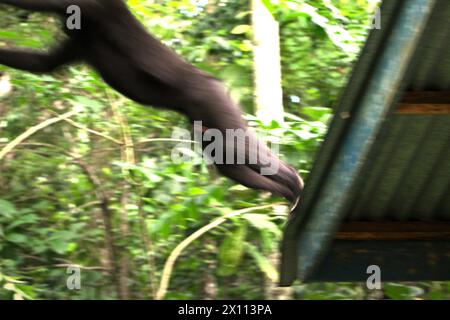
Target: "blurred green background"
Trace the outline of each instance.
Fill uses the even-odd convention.
[[[80,107],[80,111],[68,119],[45,127],[9,152],[0,162],[0,299],[371,299],[450,299],[450,283],[383,284],[383,290],[371,291],[363,284],[297,284],[291,288],[276,288],[279,243],[288,209],[282,199],[241,187],[213,172],[196,156],[193,161],[177,164],[171,160],[171,151],[175,144],[171,139],[173,127],[190,128],[184,118],[176,113],[141,106],[115,93],[87,66],[77,65],[65,68],[52,75],[34,75],[0,66],[7,76],[2,79],[3,93],[0,102],[0,150],[21,134],[40,123]],[[245,112],[251,126],[279,140],[281,156],[306,177],[326,132],[333,108],[369,31],[378,0],[296,0],[262,1],[279,24],[284,116],[285,122],[264,122],[256,116],[253,53],[252,0],[175,0],[171,1],[128,0],[129,6],[152,33],[190,62],[222,79]],[[30,46],[47,49],[60,35],[58,21],[49,15],[33,14],[3,6],[0,10],[0,45]],[[66,285],[69,265],[78,265],[81,271],[81,290],[69,290]],[[125,147],[120,141],[127,141],[130,147]]]

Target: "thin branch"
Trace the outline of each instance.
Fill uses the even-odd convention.
[[[79,159],[77,158],[82,158],[86,155],[80,155],[72,153],[59,146],[46,143],[34,142],[25,142],[23,143],[22,143],[18,146],[15,148],[20,147],[30,146],[32,147],[36,146],[37,147],[47,147],[55,149],[60,151],[69,157],[72,158]],[[99,149],[91,150],[89,154],[90,155],[97,153],[105,152],[110,151],[115,151],[120,150],[117,148],[103,148]],[[0,147],[6,146],[8,144],[0,144]],[[143,151],[148,151],[145,149],[138,149],[136,150]]]
[[[16,147],[28,138],[36,133],[41,130],[56,123],[66,119],[74,115],[79,112],[76,110],[74,110],[58,116],[47,120],[37,125],[30,128],[9,143],[0,151],[0,160],[2,160],[6,154],[10,152]]]
[[[152,250],[153,244],[151,239],[149,236],[147,228],[146,220],[143,207],[144,203],[142,195],[141,194],[140,201],[138,207],[139,223],[143,240],[144,250],[146,254],[147,259],[147,263],[149,267],[150,296],[153,297],[156,295],[157,289],[156,276],[155,278],[156,270],[156,265],[154,256]]]
[[[198,143],[197,141],[191,140],[178,139],[166,138],[153,138],[151,139],[145,139],[137,142],[137,144],[140,144],[152,142],[171,142],[188,143]]]
[[[119,103],[113,100],[107,95],[108,100],[109,100],[114,117],[119,125],[120,126],[122,138],[124,143],[121,147],[121,161],[127,163],[135,165],[136,162],[135,157],[134,144],[128,123],[127,118],[123,115],[119,109]],[[120,298],[123,300],[127,300],[130,298],[130,294],[128,286],[128,279],[130,271],[129,262],[129,254],[127,246],[122,246],[120,254],[120,268],[119,272]],[[127,204],[129,200],[130,192],[130,185],[126,183],[127,179],[126,179],[123,187],[120,201],[121,207],[119,218],[119,227],[121,238],[124,240],[128,238],[129,234],[128,215]],[[123,175],[126,177],[129,175]]]
[[[112,223],[112,214],[109,207],[109,198],[106,193],[103,189],[103,184],[97,176],[93,168],[79,159],[73,159],[74,163],[78,164],[83,170],[86,174],[92,185],[97,198],[100,202],[100,206],[101,210],[105,233],[105,237],[106,249],[108,253],[108,257],[110,269],[110,273],[112,277],[113,283],[116,284],[117,293],[120,295],[120,285],[118,284],[119,272],[119,268],[118,268],[116,248],[114,243],[114,239]]]
[[[22,147],[30,146],[33,147],[45,147],[54,149],[56,149],[52,151],[56,152],[57,151],[64,154],[70,158],[76,159],[81,158],[81,156],[73,153],[71,153],[63,148],[56,145],[51,144],[47,143],[33,142],[25,142],[27,143],[22,143],[15,148]],[[3,146],[1,143],[0,146]]]
[[[91,266],[93,267],[84,266],[76,264],[56,264],[53,266],[58,267],[62,267],[60,268],[66,267],[64,268],[71,267],[76,267],[83,270],[105,270],[105,268],[100,266]]]
[[[233,217],[257,210],[271,208],[281,203],[277,203],[275,204],[247,208],[231,212],[221,217],[217,218],[207,225],[198,230],[192,234],[180,243],[172,252],[169,257],[166,261],[163,271],[159,288],[156,297],[157,300],[162,300],[166,295],[174,265],[177,259],[184,249],[188,247],[191,243],[200,237],[204,234],[220,225],[229,219]]]
[[[75,127],[88,132],[95,135],[99,136],[103,138],[111,141],[119,145],[123,145],[125,143],[112,137],[100,132],[86,127],[70,119],[65,119],[63,120]]]
[[[92,201],[88,202],[76,207],[76,209],[79,209],[77,210],[88,208],[86,207],[96,206],[100,204],[100,201],[96,200],[94,201]]]

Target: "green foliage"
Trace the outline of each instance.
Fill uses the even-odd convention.
[[[274,13],[280,23],[281,31],[284,100],[288,111],[297,114],[299,107],[308,106],[334,107],[340,93],[340,89],[345,83],[349,70],[359,51],[368,32],[371,21],[371,15],[376,5],[376,1],[316,0],[284,0],[280,1],[273,1]],[[296,102],[299,97],[301,102]]]
[[[223,240],[219,250],[219,261],[218,276],[230,276],[237,272],[238,268],[243,256],[244,252],[244,245],[247,232],[247,228],[245,224],[243,224],[234,231],[229,233]]]
[[[250,244],[247,244],[247,250],[249,254],[254,260],[254,261],[261,272],[268,278],[275,282],[279,279],[279,276],[277,271],[270,261],[254,246]]]
[[[72,66],[54,75],[39,76],[0,67],[11,76],[14,91],[8,96],[0,99],[0,148],[31,127],[58,114],[80,107],[80,112],[70,119],[75,123],[60,122],[39,132],[9,153],[0,163],[0,299],[117,299],[114,282],[106,271],[109,267],[102,196],[107,197],[113,241],[118,253],[128,261],[127,283],[133,299],[153,298],[166,258],[180,242],[203,226],[231,211],[271,203],[275,207],[237,216],[210,231],[183,251],[174,267],[167,299],[200,299],[208,297],[205,288],[212,281],[217,288],[214,298],[231,299],[262,299],[267,279],[276,280],[278,270],[270,257],[278,248],[287,214],[287,206],[274,204],[280,200],[235,184],[218,176],[197,159],[181,164],[172,162],[170,153],[175,142],[151,140],[157,138],[170,138],[174,127],[186,128],[185,119],[176,113],[140,106],[111,92],[96,73],[84,66]],[[307,177],[317,150],[324,138],[334,103],[366,34],[371,2],[335,0],[285,1],[264,1],[279,22],[282,39],[283,88],[286,109],[285,122],[265,124],[251,114],[253,107],[252,51],[250,5],[237,0],[195,1],[184,0],[162,1],[129,0],[132,10],[157,36],[191,62],[223,79],[233,95],[243,106],[250,124],[263,136],[280,144],[280,155]],[[0,8],[0,44],[48,47],[58,26],[52,17],[38,14],[23,17],[21,11]],[[314,299],[372,298],[362,286],[353,284],[315,284],[294,287],[295,298]],[[449,284],[432,283],[409,286],[387,285],[384,294],[389,298],[449,298]],[[68,291],[66,268],[70,263],[82,266],[82,290]],[[127,161],[124,149],[114,141],[121,140],[127,132],[134,143],[135,162]],[[120,121],[117,109],[126,119],[127,125]]]

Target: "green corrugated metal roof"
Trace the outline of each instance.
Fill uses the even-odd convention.
[[[303,280],[310,278],[328,253],[337,230],[344,220],[404,221],[417,220],[429,220],[433,221],[450,220],[450,115],[404,115],[395,113],[395,108],[406,91],[431,91],[450,92],[450,0],[388,0],[383,3],[381,10],[382,28],[371,32],[370,36],[348,84],[343,93],[329,132],[307,181],[301,204],[287,225],[282,251],[281,284],[288,285],[297,277]]]
[[[358,186],[354,193],[357,196],[345,214],[346,219],[355,220],[450,220],[450,211],[447,205],[447,210],[443,209],[449,201],[450,151],[450,117],[439,115],[428,116],[408,115],[394,115],[383,126],[382,131],[366,161],[365,165],[357,182]]]

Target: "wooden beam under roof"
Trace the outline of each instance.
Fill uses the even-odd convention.
[[[397,114],[414,115],[450,115],[450,92],[437,92],[425,91],[423,92],[406,92],[403,98],[397,107]]]

